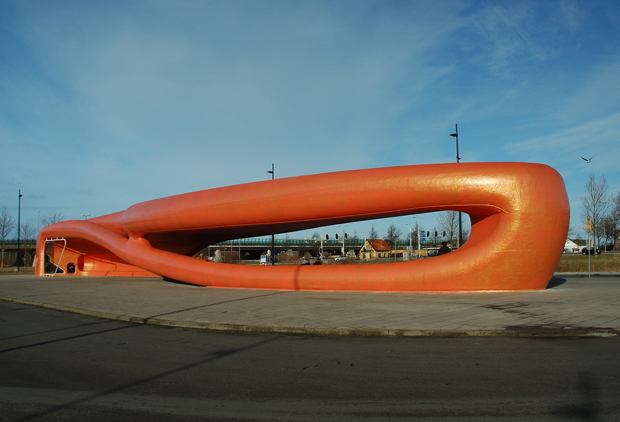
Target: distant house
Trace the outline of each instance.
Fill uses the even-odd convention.
[[[368,259],[387,258],[392,250],[392,249],[384,239],[367,239],[364,245],[360,250],[359,255],[359,259]]]
[[[564,251],[566,252],[573,253],[579,253],[585,246],[586,248],[586,240],[582,239],[567,239],[565,243]]]

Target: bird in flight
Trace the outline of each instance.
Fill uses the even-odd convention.
[[[590,159],[587,159],[583,157],[581,157],[582,159],[588,163],[590,163],[593,157],[590,157]]]

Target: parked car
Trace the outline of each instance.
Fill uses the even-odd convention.
[[[583,255],[599,255],[601,254],[601,250],[597,248],[596,250],[592,248],[588,250],[588,249],[584,247],[581,252],[582,252]]]

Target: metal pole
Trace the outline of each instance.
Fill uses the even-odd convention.
[[[594,243],[590,240],[590,236],[589,235],[588,242],[588,247],[587,251],[588,255],[588,269],[589,279],[591,276],[591,252],[592,243]]]
[[[17,256],[16,261],[15,263],[17,267],[17,271],[19,272],[20,267],[21,263],[20,248],[20,237],[21,227],[20,223],[21,203],[21,196],[22,198],[21,190],[19,190],[18,197],[18,227],[17,248]]]
[[[586,248],[588,255],[588,271],[589,279],[591,276],[591,249],[592,243],[590,239],[590,230],[588,226],[591,226],[590,218],[588,215],[587,220],[587,233],[588,235]]]
[[[320,242],[320,246],[319,257],[321,259],[323,255],[323,228],[321,228]]]
[[[418,252],[418,257],[421,257],[421,252],[420,235],[420,228],[419,223],[416,219],[417,231],[417,232]]]
[[[412,236],[411,227],[409,224],[410,230],[410,251],[412,251]]]
[[[397,262],[397,238],[394,238],[394,262]]]
[[[271,257],[272,265],[275,265],[275,236],[276,235],[272,234],[272,252]],[[272,163],[272,167],[271,171],[268,171],[269,174],[270,172],[272,176],[272,180],[274,180],[275,176],[275,174],[274,163]]]
[[[459,149],[458,138],[458,124],[455,124],[455,133],[454,133],[449,136],[455,137],[456,141],[456,156],[457,164],[460,163]],[[458,241],[459,242],[457,242],[459,249],[462,244],[462,214],[459,210],[458,216],[459,214],[459,230]]]
[[[409,238],[410,242],[410,248],[408,254],[408,260],[412,259],[411,258],[412,250],[412,233],[411,229],[412,229],[411,225],[407,224],[409,226],[410,234]]]

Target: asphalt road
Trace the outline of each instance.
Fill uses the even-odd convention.
[[[546,339],[502,338],[447,338],[321,337],[275,334],[225,333],[122,323],[0,301],[0,421],[110,421],[166,421],[170,420],[231,421],[427,420],[538,421],[620,421],[620,338],[574,338]]]

